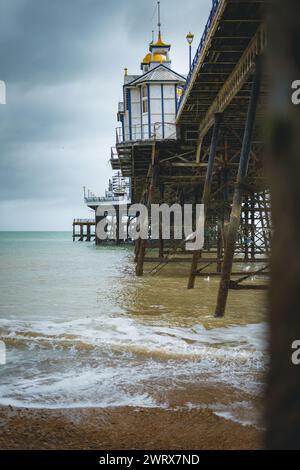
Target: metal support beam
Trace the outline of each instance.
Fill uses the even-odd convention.
[[[233,204],[231,212],[230,221],[227,233],[225,251],[221,277],[215,314],[216,318],[224,316],[230,282],[235,246],[240,220],[243,197],[243,182],[247,174],[250,154],[251,143],[255,121],[258,100],[260,91],[261,79],[261,66],[260,61],[257,57],[255,70],[253,78],[251,93],[248,109],[241,153],[237,181],[233,198]]]
[[[89,224],[87,224],[87,230],[86,241],[90,241],[91,239],[91,225]]]
[[[121,240],[120,239],[120,206],[118,205],[115,206],[116,216],[116,237],[115,239],[116,245],[120,245]]]
[[[164,244],[163,235],[162,218],[162,214],[159,214],[159,254],[159,258],[162,259],[164,258]],[[162,183],[160,186],[160,203],[163,203],[164,197],[164,186]]]
[[[157,161],[158,153],[154,144],[152,149],[151,164],[150,166],[152,171],[151,176],[151,180],[148,192],[147,205],[148,211],[153,201],[155,189],[158,175],[158,163]],[[136,272],[136,276],[143,276],[143,268],[146,248],[146,244],[147,240],[141,238],[139,244],[139,249],[137,257]]]
[[[213,172],[214,164],[217,148],[218,141],[222,115],[218,113],[215,116],[215,120],[213,132],[212,137],[209,157],[204,186],[202,199],[202,203],[205,205],[204,209],[206,214],[207,207],[209,204],[211,191],[211,187]],[[191,267],[190,274],[188,282],[188,289],[193,289],[194,287],[197,269],[198,261],[201,253],[199,250],[195,250],[193,254],[192,262]]]
[[[200,141],[199,139],[197,143],[196,156],[196,163],[199,164],[201,160],[201,152],[203,139],[201,137]]]
[[[83,229],[83,225],[81,223],[80,228],[80,234],[79,241],[83,242],[81,241],[83,241],[84,233]]]

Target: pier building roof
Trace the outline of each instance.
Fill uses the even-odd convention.
[[[161,81],[168,82],[182,82],[184,85],[185,77],[175,72],[165,65],[163,64],[159,64],[154,68],[145,73],[127,84],[134,85],[134,86],[142,83],[151,82],[163,82]]]

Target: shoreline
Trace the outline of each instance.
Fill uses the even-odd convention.
[[[53,450],[57,449],[100,450],[127,450],[142,449],[199,450],[218,449],[223,450],[262,449],[263,433],[251,425],[242,425],[214,414],[212,410],[206,409],[176,410],[166,410],[159,408],[143,408],[131,407],[109,408],[78,408],[50,409],[20,408],[9,406],[0,406],[0,450],[23,450],[44,449]]]

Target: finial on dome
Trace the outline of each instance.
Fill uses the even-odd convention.
[[[161,14],[160,5],[160,1],[157,2],[158,8],[158,36],[157,41],[155,44],[153,40],[152,43],[153,44],[157,46],[160,46],[165,47],[163,46],[168,46],[168,44],[164,43],[162,39],[161,28]]]
[[[156,41],[154,37],[154,32],[152,29],[152,40],[149,46],[149,52],[144,58],[141,63],[141,68],[144,72],[149,70],[152,66],[157,66],[157,63],[161,63],[166,62],[167,64],[171,64],[169,57],[169,52],[171,45],[166,43],[162,40],[161,29],[161,18],[160,1],[157,2],[158,20],[158,35]]]
[[[160,8],[160,1],[157,2],[158,6],[158,32],[160,38],[161,35],[161,23]]]

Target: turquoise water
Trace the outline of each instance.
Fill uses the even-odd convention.
[[[67,232],[0,232],[0,260],[1,266],[0,275],[1,295],[0,316],[14,319],[51,320],[56,319],[60,321],[92,316],[99,313],[99,309],[105,311],[109,309],[112,313],[117,309],[114,303],[114,298],[120,285],[120,280],[122,276],[121,268],[124,264],[124,260],[130,255],[128,250],[112,247],[105,249],[105,256],[97,256],[97,250],[93,243],[72,242],[71,234]]]
[[[206,302],[215,285],[206,283],[198,290],[188,295],[181,278],[163,277],[137,279],[134,275],[131,247],[97,246],[92,243],[72,241],[70,232],[0,232],[0,338],[6,343],[7,363],[0,366],[0,403],[31,407],[124,406],[170,406],[166,391],[176,388],[181,389],[191,383],[223,383],[256,396],[261,386],[257,373],[264,370],[265,362],[264,348],[265,324],[253,320],[234,325],[232,321],[207,328],[208,306]],[[249,298],[250,309],[254,299]],[[249,406],[243,401],[241,407]]]

